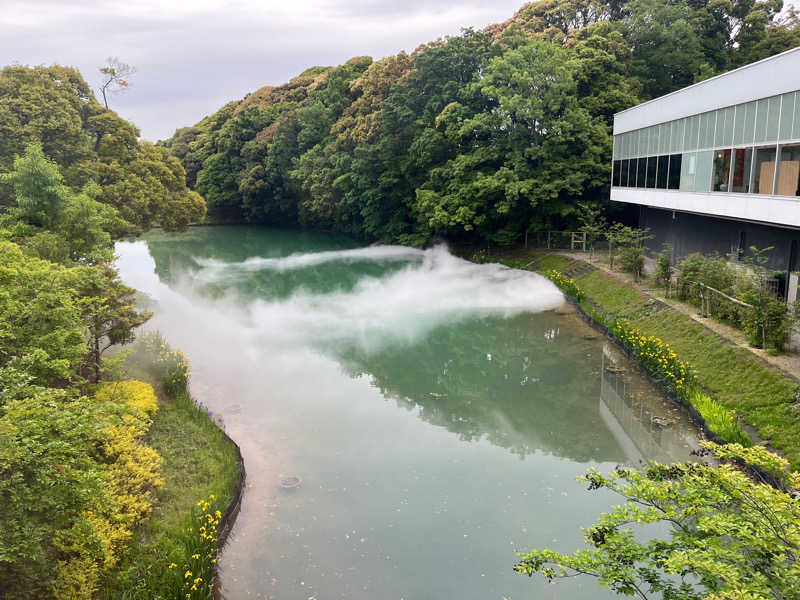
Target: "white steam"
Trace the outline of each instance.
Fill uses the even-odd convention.
[[[328,251],[313,253],[295,253],[285,257],[273,258],[251,257],[242,262],[232,263],[214,259],[194,258],[195,262],[206,269],[217,272],[231,270],[256,271],[264,270],[285,271],[316,266],[331,262],[353,262],[362,261],[385,262],[405,262],[422,259],[426,253],[421,250],[404,246],[391,245],[387,246],[378,246],[336,251]]]
[[[423,251],[396,246],[378,246],[355,250],[294,255],[281,259],[251,258],[241,263],[228,264],[223,269],[219,263],[213,263],[198,275],[201,280],[223,280],[233,269],[287,269],[342,260],[408,261],[408,266],[379,278],[364,276],[351,290],[315,293],[300,289],[287,298],[254,301],[247,308],[247,317],[254,334],[266,343],[290,344],[295,343],[356,342],[368,349],[376,349],[387,343],[414,343],[441,324],[471,317],[494,316],[510,317],[525,312],[537,312],[554,308],[563,303],[563,296],[552,283],[540,275],[495,264],[478,265],[455,257],[443,246]]]

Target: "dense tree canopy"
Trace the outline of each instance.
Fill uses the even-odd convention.
[[[0,173],[12,170],[15,157],[22,155],[26,147],[32,143],[40,144],[42,152],[58,166],[63,174],[63,183],[71,190],[77,192],[94,182],[98,187],[91,199],[117,208],[129,231],[136,232],[158,225],[168,229],[183,229],[190,223],[201,221],[205,214],[204,200],[195,192],[187,189],[184,169],[180,161],[161,148],[138,141],[138,129],[98,103],[88,86],[76,70],[62,66],[40,67],[9,66],[0,71]],[[10,186],[0,186],[0,205],[14,205],[15,192]],[[55,198],[40,197],[43,202],[56,202]]]
[[[312,67],[283,86],[262,88],[163,142],[184,165],[188,182],[207,199],[212,219],[336,230],[369,240],[379,239],[421,244],[437,236],[472,242],[515,243],[529,227],[572,227],[577,213],[577,202],[603,203],[608,195],[611,123],[615,112],[725,70],[786,50],[800,43],[800,30],[792,13],[778,21],[782,0],[705,1],[701,0],[540,0],[526,4],[507,22],[426,44],[409,55],[402,53],[376,61],[359,56],[338,67]]]

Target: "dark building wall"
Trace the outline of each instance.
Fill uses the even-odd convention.
[[[696,252],[708,255],[716,253],[724,257],[731,253],[735,255],[741,250],[748,256],[751,245],[761,249],[772,246],[775,248],[768,253],[768,268],[778,271],[800,270],[800,261],[797,256],[800,243],[800,230],[782,228],[666,210],[642,206],[640,209],[639,220],[640,227],[648,227],[655,237],[647,241],[647,247],[656,252],[661,250],[665,242],[673,245],[673,265],[689,254]]]

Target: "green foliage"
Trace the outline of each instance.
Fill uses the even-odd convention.
[[[167,150],[137,140],[138,132],[135,127],[99,104],[78,72],[65,66],[37,67],[10,66],[0,70],[0,172],[14,170],[15,174],[3,177],[8,186],[0,186],[0,204],[13,205],[15,197],[28,222],[51,230],[66,209],[69,193],[78,194],[91,182],[98,186],[77,202],[70,217],[74,223],[75,212],[85,212],[90,209],[101,216],[105,231],[118,234],[126,230],[142,230],[157,225],[170,229],[183,229],[190,223],[202,221],[205,213],[204,201],[199,195],[186,188],[185,171],[179,160],[170,156]],[[122,220],[89,203],[89,199],[116,207]],[[63,184],[55,164],[63,175]]]
[[[585,530],[587,547],[570,556],[546,549],[522,553],[514,570],[530,576],[538,572],[550,581],[579,574],[595,576],[600,585],[619,594],[647,598],[651,595],[676,600],[736,598],[766,599],[771,598],[800,599],[800,569],[798,565],[797,545],[800,538],[800,504],[789,495],[800,490],[800,474],[788,472],[788,462],[758,446],[746,448],[736,444],[721,446],[704,442],[704,446],[723,463],[718,466],[695,463],[667,465],[652,463],[639,470],[619,467],[607,476],[593,469],[580,479],[589,483],[589,490],[607,489],[621,496],[624,502],[602,516],[595,525]],[[767,472],[776,480],[777,488],[755,480],[738,467],[743,464],[755,466]],[[666,537],[657,537],[650,525],[660,523],[668,526]]]
[[[742,428],[735,411],[730,411],[695,386],[686,393],[686,399],[699,413],[710,430],[726,442],[739,444],[745,447],[752,446],[752,441]]]
[[[671,260],[673,249],[671,244],[665,243],[656,258],[656,268],[655,275],[656,281],[666,289],[669,288],[672,277]]]

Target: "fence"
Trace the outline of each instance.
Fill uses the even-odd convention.
[[[586,251],[590,249],[593,239],[587,236],[587,232],[559,231],[548,231],[527,231],[525,235],[525,247],[573,250]]]

